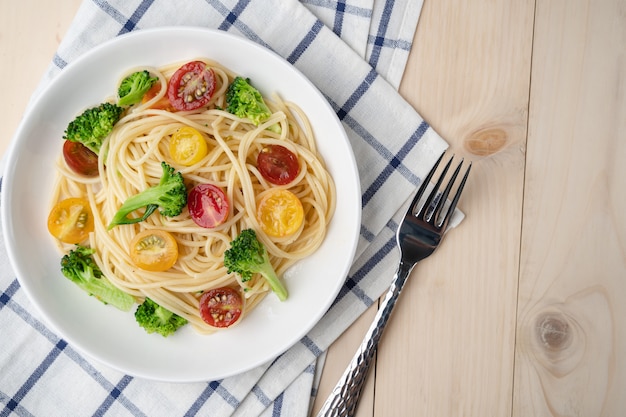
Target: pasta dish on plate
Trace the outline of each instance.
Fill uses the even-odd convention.
[[[136,305],[135,320],[147,331],[167,336],[186,323],[202,335],[238,323],[270,292],[282,300],[288,299],[288,285],[280,278],[291,265],[315,252],[323,241],[335,208],[335,186],[316,147],[314,135],[306,115],[296,104],[283,101],[277,96],[265,99],[250,80],[207,58],[163,66],[134,68],[121,77],[117,91],[99,105],[86,110],[67,125],[47,227],[62,251],[62,273],[98,299],[126,311]]]

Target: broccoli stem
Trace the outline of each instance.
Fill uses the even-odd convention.
[[[142,193],[129,197],[121,206],[112,219],[108,227],[109,230],[118,225],[139,223],[147,219],[159,206],[155,204],[149,204],[154,200],[154,196],[157,196],[161,194],[158,190],[148,189]],[[127,216],[134,211],[144,207],[147,208],[141,217],[133,218],[128,218]]]
[[[278,297],[280,301],[285,301],[288,297],[288,291],[279,278],[271,265],[267,252],[265,252],[263,256],[263,263],[259,267],[259,273],[263,276],[270,286],[272,290]]]
[[[130,294],[126,293],[113,285],[104,275],[92,257],[96,250],[77,244],[76,248],[72,250],[61,259],[61,271],[63,275],[84,291],[95,297],[106,304],[110,304],[124,311],[128,311],[135,302],[134,298]]]
[[[132,296],[113,286],[107,278],[103,277],[95,279],[91,279],[80,282],[75,282],[81,289],[95,297],[105,304],[109,304],[122,311],[129,311],[135,301]]]

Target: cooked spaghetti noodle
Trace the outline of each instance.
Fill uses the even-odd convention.
[[[317,150],[313,132],[306,116],[298,106],[275,97],[267,103],[273,114],[268,120],[257,126],[226,112],[225,91],[235,75],[218,63],[203,59],[216,75],[216,88],[209,104],[197,110],[174,112],[152,109],[152,105],[166,95],[167,81],[181,63],[159,68],[138,68],[130,72],[145,69],[159,77],[162,87],[160,93],[150,101],[130,107],[104,142],[99,156],[99,177],[89,178],[76,174],[60,159],[58,167],[60,173],[53,197],[53,203],[70,196],[88,198],[94,217],[96,230],[90,234],[89,247],[96,249],[94,259],[106,277],[118,287],[131,294],[140,302],[146,297],[188,320],[197,332],[208,333],[215,330],[201,319],[198,303],[201,293],[209,289],[227,286],[239,288],[244,296],[244,317],[269,292],[269,286],[260,275],[245,283],[235,274],[228,274],[223,263],[223,253],[243,229],[253,228],[269,253],[272,264],[279,277],[298,260],[310,255],[321,245],[335,208],[335,191],[334,184]],[[228,219],[213,229],[197,226],[186,207],[179,216],[169,218],[155,212],[143,222],[106,229],[111,219],[126,199],[158,183],[162,174],[161,161],[165,161],[182,174],[188,187],[201,183],[210,183],[223,188],[230,204]],[[284,187],[298,196],[304,210],[304,226],[288,238],[274,238],[264,233],[256,215],[258,198],[266,190]],[[143,229],[165,229],[176,238],[180,254],[175,265],[165,272],[152,272],[140,269],[130,260],[129,249],[133,237]],[[263,147],[278,143],[296,154],[300,165],[298,176],[288,184],[279,186],[268,183],[254,166],[257,156]],[[189,167],[175,164],[169,154],[170,137],[183,126],[193,127],[202,133],[208,144],[208,154],[199,162]],[[267,128],[279,123],[281,133],[275,133]]]

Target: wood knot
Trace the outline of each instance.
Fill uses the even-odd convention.
[[[465,148],[471,153],[478,156],[487,156],[495,154],[505,146],[508,140],[508,134],[503,128],[486,128],[476,132],[466,139],[465,144]]]
[[[542,346],[546,349],[553,351],[561,351],[566,349],[570,346],[572,339],[571,329],[567,320],[563,315],[552,313],[545,313],[537,318],[536,326],[535,328],[537,337]]]

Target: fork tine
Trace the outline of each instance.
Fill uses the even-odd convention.
[[[464,159],[462,158],[460,162],[451,176],[447,184],[445,189],[438,197],[436,206],[433,210],[431,217],[433,223],[437,224],[440,214],[447,200],[449,194],[454,184],[462,166]],[[452,156],[449,163],[450,165],[454,157]],[[442,178],[445,173],[445,170],[443,175],[442,173]]]
[[[456,193],[444,218],[441,224],[441,227],[444,231],[447,226],[447,224],[453,213],[455,209],[464,187],[472,167],[472,163],[470,162],[468,167],[464,175],[460,184],[457,189]],[[463,161],[462,161],[457,170],[458,171]],[[453,181],[449,182],[452,183]]]
[[[433,202],[437,196],[442,183],[445,176],[450,166],[454,156],[453,155],[445,166],[437,181],[435,185],[432,189],[422,208],[422,218],[426,221],[433,218],[435,217],[429,215],[434,213],[430,210],[433,204]]]
[[[445,153],[445,150],[440,156],[436,162],[422,182],[409,207],[408,212],[412,214],[418,207],[416,206],[422,197],[436,170],[438,166],[442,160]]]

